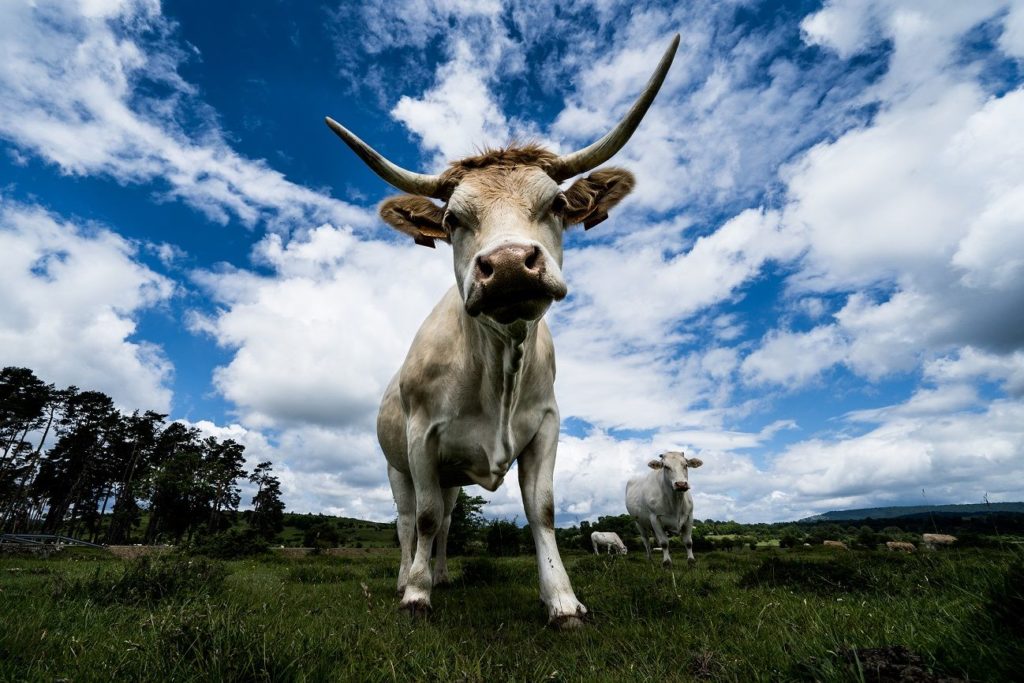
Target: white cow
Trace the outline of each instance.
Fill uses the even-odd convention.
[[[703,463],[697,458],[686,458],[682,452],[667,452],[647,464],[652,471],[630,479],[626,486],[626,506],[628,513],[632,516],[643,541],[648,559],[652,559],[649,536],[653,533],[663,553],[663,566],[671,566],[672,562],[669,552],[669,533],[682,534],[688,561],[695,561],[692,548],[693,502],[688,481],[688,469],[700,467]]]
[[[610,555],[614,552],[624,555],[628,554],[628,550],[618,534],[614,532],[606,532],[594,531],[591,535],[591,541],[595,554],[599,554],[599,547],[606,547]]]
[[[553,472],[560,427],[559,412],[554,393],[555,362],[551,333],[542,318],[552,302],[566,297],[567,289],[561,272],[563,231],[576,223],[593,228],[634,187],[633,175],[621,169],[602,168],[562,189],[558,184],[596,168],[623,147],[639,124],[664,81],[679,42],[677,35],[636,103],[607,135],[584,149],[561,156],[533,144],[494,150],[453,163],[437,176],[411,172],[392,163],[331,118],[327,125],[383,179],[406,193],[385,201],[379,210],[383,220],[421,245],[433,247],[436,239],[452,244],[456,281],[421,326],[401,368],[384,393],[377,419],[377,431],[397,508],[401,559],[397,585],[403,608],[415,614],[430,610],[432,585],[447,582],[446,543],[451,514],[461,486],[475,483],[494,492],[515,461],[526,514],[535,542],[541,597],[547,608],[549,624],[564,628],[578,627],[587,611],[575,596],[557,549],[554,528]],[[437,556],[433,572],[429,564],[436,539]]]

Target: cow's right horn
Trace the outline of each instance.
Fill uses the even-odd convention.
[[[680,41],[680,37],[677,33],[670,45],[664,53],[657,67],[640,96],[619,123],[601,139],[582,149],[560,157],[549,170],[548,174],[558,182],[583,173],[595,168],[609,159],[625,145],[641,122],[660,89],[671,65]]]
[[[350,131],[330,117],[326,117],[325,122],[379,177],[399,190],[415,195],[446,199],[443,184],[439,175],[422,174],[406,170],[388,160]]]

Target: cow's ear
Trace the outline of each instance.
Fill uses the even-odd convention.
[[[663,463],[660,459],[657,459],[649,461],[648,466],[652,469],[658,470],[663,468]]]
[[[698,458],[691,458],[687,460],[687,467],[692,468],[698,468],[703,465],[703,461]]]
[[[379,206],[379,214],[384,221],[394,228],[412,237],[418,245],[434,248],[434,240],[439,239],[445,242],[449,242],[448,234],[442,225],[443,209],[424,197],[403,194],[388,199]]]
[[[598,170],[586,177],[576,181],[564,194],[566,206],[563,213],[566,226],[582,223],[588,230],[606,219],[609,211],[631,192],[635,184],[635,179],[632,173],[623,169],[611,167]]]

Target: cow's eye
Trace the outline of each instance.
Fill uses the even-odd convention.
[[[566,210],[566,200],[563,194],[558,194],[552,201],[550,210],[552,214],[560,215]]]
[[[457,216],[450,212],[446,212],[442,220],[443,227],[450,233],[462,226]]]

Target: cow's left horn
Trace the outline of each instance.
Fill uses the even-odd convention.
[[[380,178],[400,190],[411,194],[443,199],[443,183],[438,175],[421,174],[407,170],[393,163],[375,150],[350,131],[330,117],[326,117],[325,122]]]
[[[660,89],[672,63],[680,41],[680,35],[676,34],[646,86],[644,90],[621,121],[602,138],[585,148],[560,157],[552,166],[548,172],[551,177],[559,182],[597,167],[609,159],[621,149],[630,138],[642,120]]]

